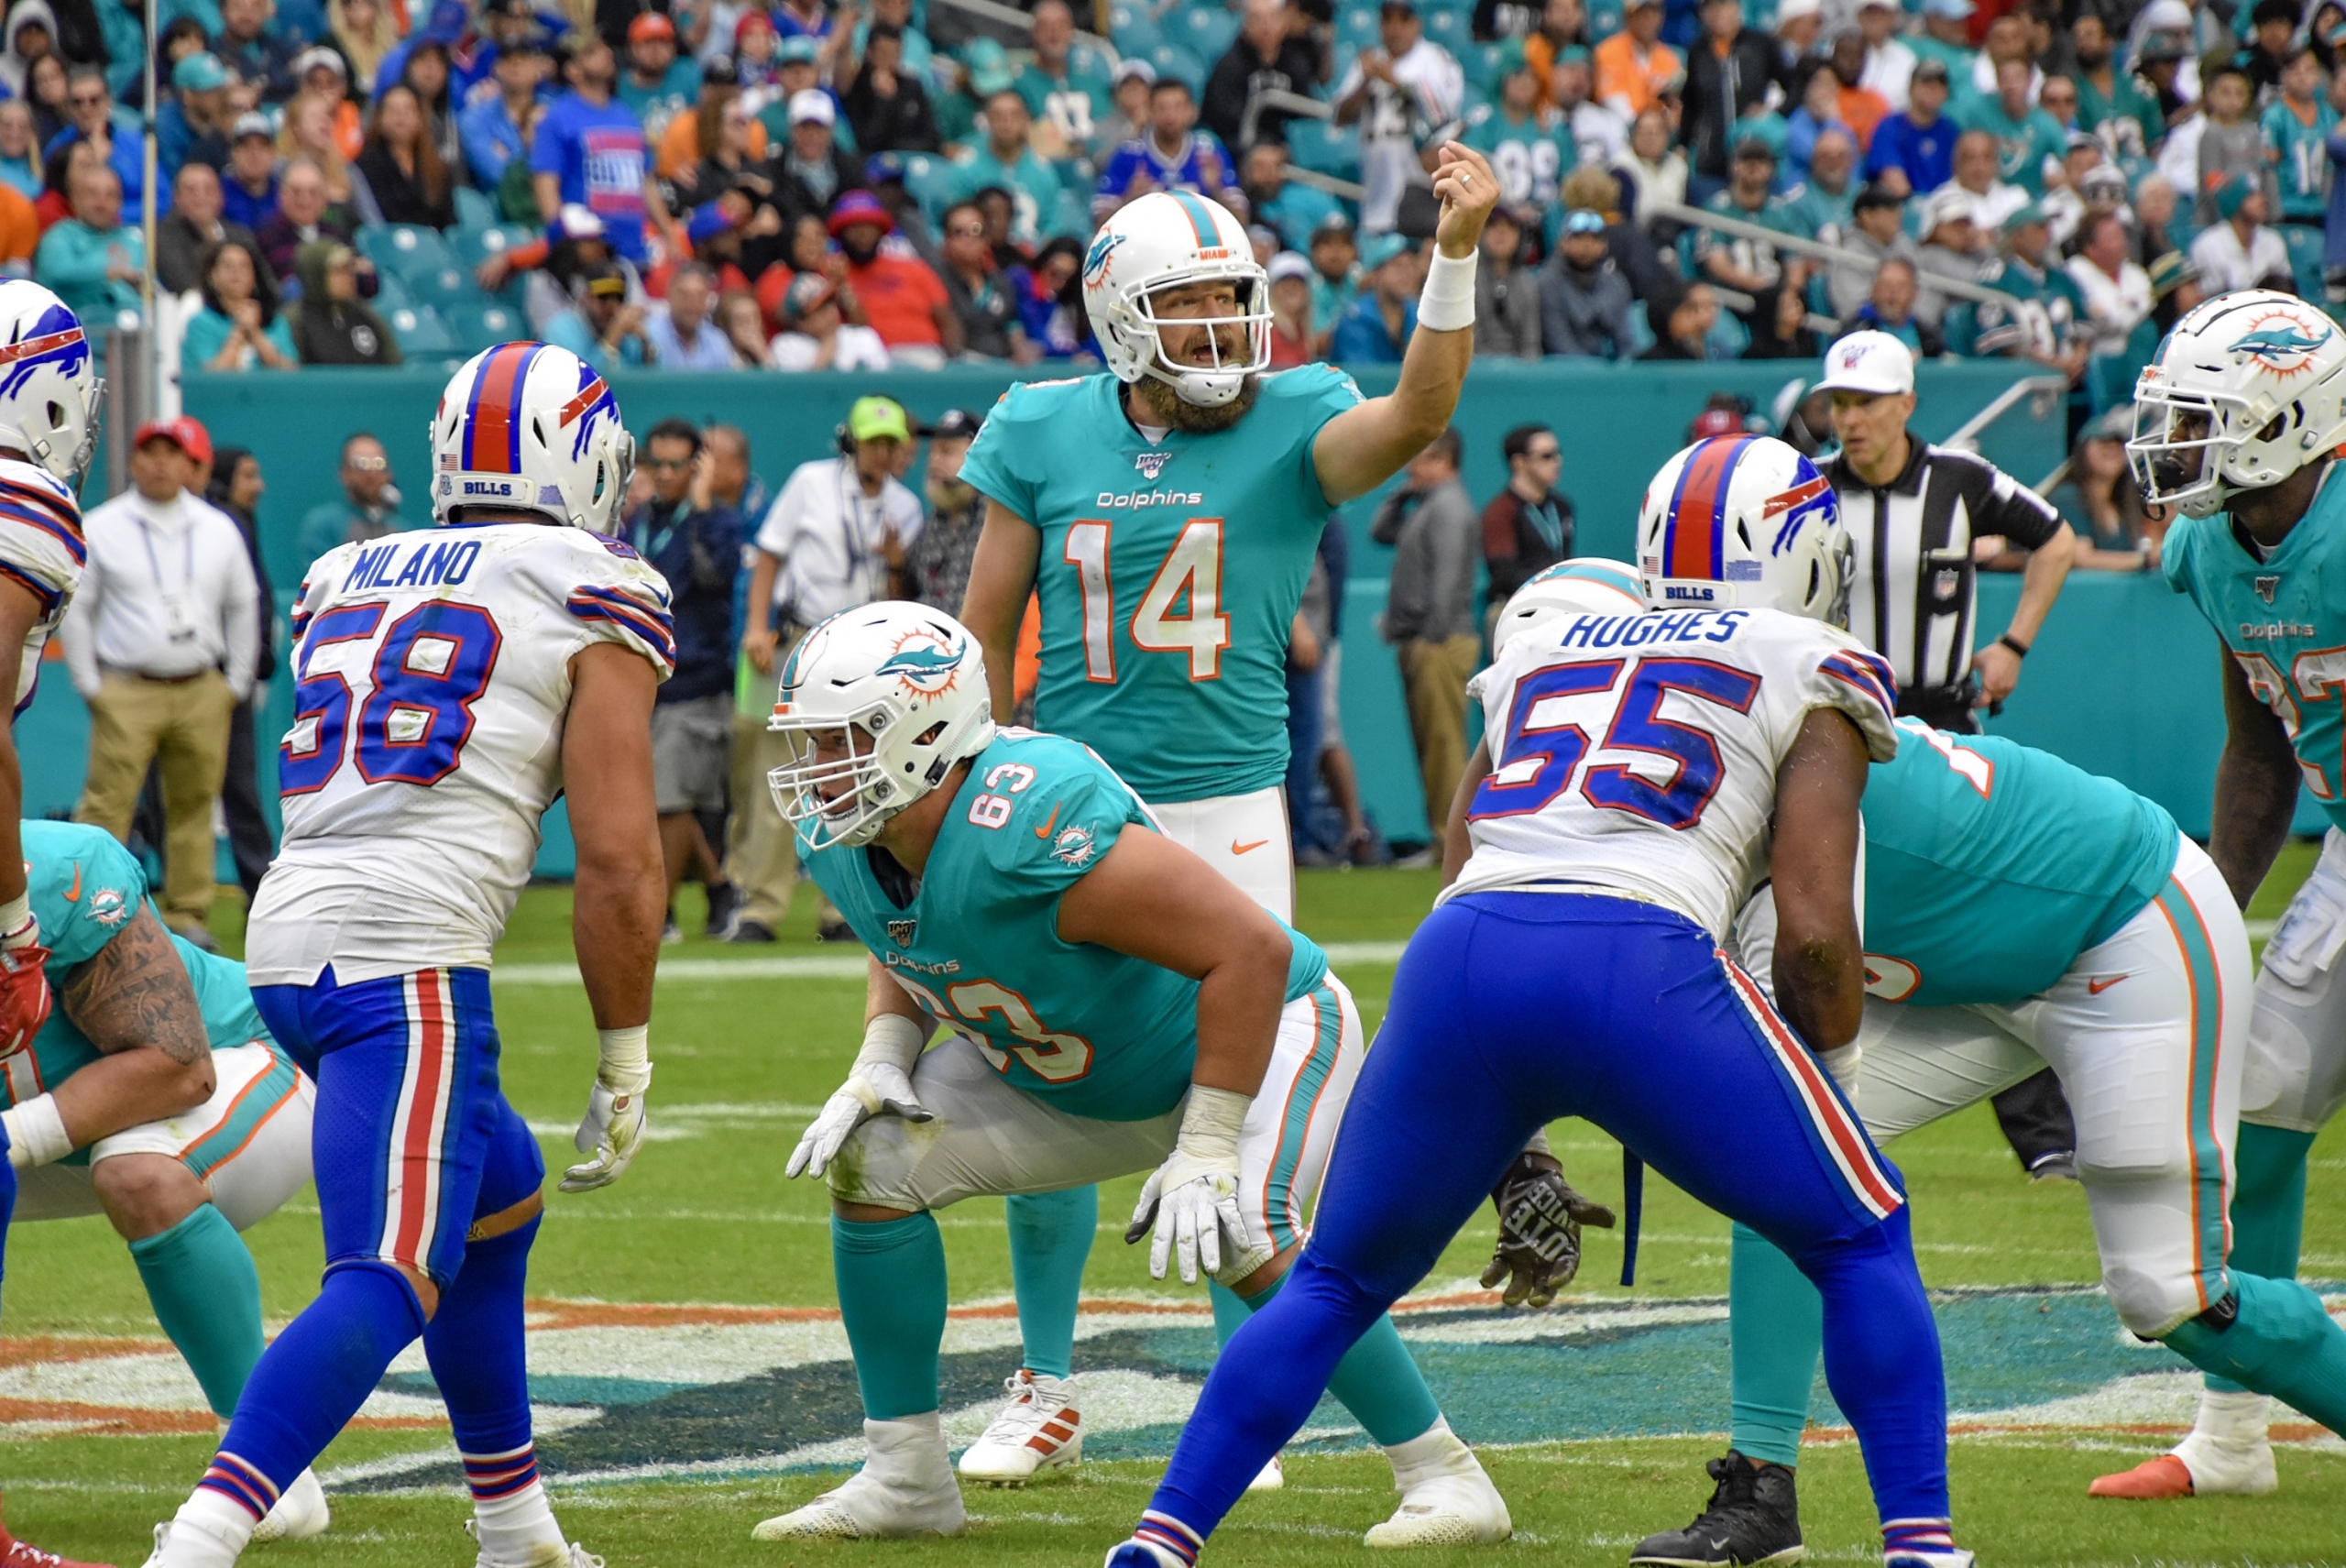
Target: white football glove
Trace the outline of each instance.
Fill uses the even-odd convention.
[[[867,1061],[828,1100],[821,1113],[806,1128],[785,1166],[785,1177],[794,1179],[804,1173],[820,1178],[856,1128],[884,1111],[912,1122],[930,1122],[934,1115],[918,1102],[905,1071],[893,1062]]]
[[[622,1176],[641,1146],[645,1134],[645,1099],[652,1066],[645,1057],[648,1026],[598,1031],[602,1058],[586,1111],[574,1137],[574,1148],[593,1157],[566,1168],[559,1190],[577,1193],[608,1186]]]
[[[1146,1182],[1125,1238],[1129,1245],[1151,1234],[1150,1274],[1161,1280],[1177,1251],[1181,1281],[1195,1284],[1201,1268],[1210,1277],[1223,1277],[1225,1255],[1233,1271],[1262,1249],[1251,1248],[1238,1201],[1239,1179],[1237,1137],[1252,1096],[1193,1085],[1176,1148]],[[1258,1267],[1266,1255],[1254,1258],[1244,1272]]]

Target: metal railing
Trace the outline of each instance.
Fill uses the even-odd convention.
[[[1880,258],[1802,236],[1787,235],[1745,220],[1677,203],[1657,202],[1640,210],[1640,215],[1667,218],[1689,227],[1713,230],[1762,242],[1781,250],[1863,270],[1869,274],[1879,269]],[[1955,298],[2011,307],[2019,302],[2013,296],[1976,283],[1933,272],[1917,265],[1918,282],[1926,289]]]
[[[1979,434],[2023,400],[2030,400],[2032,416],[2041,420],[2051,416],[2058,400],[2068,393],[2068,380],[2059,376],[2042,375],[2027,377],[2014,382],[1962,424],[1944,441],[1935,444],[1978,452]]]
[[[1298,117],[1322,120],[1333,118],[1333,106],[1321,100],[1283,90],[1267,90],[1251,94],[1242,121],[1241,138],[1243,146],[1255,146],[1260,115],[1266,109],[1277,110]],[[1289,165],[1288,179],[1343,199],[1359,202],[1365,194],[1364,185],[1317,170]]]
[[[931,0],[931,4],[950,6],[1009,27],[1031,34],[1034,20],[1030,13],[993,0]],[[1078,28],[1073,35],[1076,41],[1103,54],[1112,67],[1120,62],[1121,58],[1111,38]]]

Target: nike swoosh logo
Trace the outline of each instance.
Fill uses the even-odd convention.
[[[1061,803],[1055,802],[1050,815],[1044,825],[1034,829],[1035,835],[1039,839],[1047,839],[1051,835],[1055,827],[1056,820],[1060,809]]]
[[[2089,994],[2098,996],[2110,987],[2130,977],[2122,974],[2104,980],[2088,981]]]
[[[82,874],[82,866],[78,861],[74,864],[72,883],[70,889],[63,895],[68,903],[77,903],[81,896]]]
[[[1234,855],[1242,855],[1262,847],[1270,840],[1266,839],[1243,844],[1233,840],[1231,846],[1231,852]]]

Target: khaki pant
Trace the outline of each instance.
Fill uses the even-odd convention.
[[[1437,642],[1411,640],[1396,646],[1413,738],[1419,757],[1429,828],[1438,844],[1465,762],[1465,687],[1478,663],[1482,640],[1474,633],[1463,633]]]
[[[150,762],[159,772],[166,824],[164,911],[170,924],[181,927],[203,926],[214,894],[215,845],[212,814],[225,779],[233,696],[223,675],[209,670],[187,682],[164,682],[109,672],[90,705],[91,732],[88,776],[74,817],[127,841],[132,817]]]
[[[737,918],[777,928],[789,911],[795,893],[797,869],[794,831],[774,803],[767,784],[768,773],[790,761],[784,740],[766,729],[781,669],[797,641],[793,637],[776,648],[774,672],[762,674],[750,668],[740,676],[730,766],[730,811],[724,850],[724,872],[741,895]],[[818,894],[817,926],[838,918],[835,909]]]

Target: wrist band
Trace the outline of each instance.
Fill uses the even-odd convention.
[[[2021,642],[2008,632],[1999,636],[1996,640],[1998,643],[2011,652],[2018,658],[2025,659],[2030,650],[2028,645]]]
[[[18,1169],[49,1164],[71,1153],[72,1144],[51,1093],[45,1093],[0,1113],[0,1126],[5,1126],[9,1139],[8,1159]]]
[[[627,1085],[626,1092],[638,1092],[648,1079],[651,1065],[648,1059],[648,1025],[624,1028],[597,1030],[601,1077],[608,1086],[617,1089],[621,1084]]]
[[[22,938],[7,942],[10,947],[27,945],[38,938],[38,928],[29,904],[29,888],[27,892],[0,906],[0,938]]]
[[[1464,258],[1451,258],[1435,247],[1420,297],[1418,325],[1433,331],[1454,331],[1472,327],[1475,319],[1475,284],[1479,256],[1473,252]]]
[[[883,1011],[867,1021],[864,1038],[854,1066],[859,1073],[867,1063],[881,1063],[895,1067],[909,1077],[932,1033],[931,1026],[899,1014]]]

